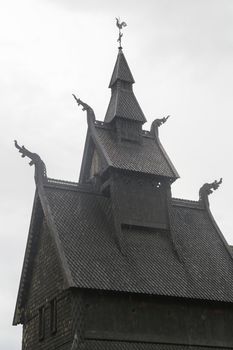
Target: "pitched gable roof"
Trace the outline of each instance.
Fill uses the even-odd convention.
[[[148,230],[132,228],[122,230],[126,245],[126,256],[122,255],[115,243],[109,199],[99,194],[82,191],[77,188],[64,188],[60,186],[49,185],[45,187],[46,194],[53,218],[74,283],[76,287],[151,294],[224,301],[233,301],[233,272],[232,258],[210,217],[207,211],[197,202],[190,202],[178,200],[173,200],[170,211],[171,231]],[[114,264],[110,263],[114,260]]]

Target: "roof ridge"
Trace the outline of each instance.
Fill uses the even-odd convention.
[[[172,200],[179,201],[188,202],[195,203],[199,203],[198,199],[197,201],[195,200],[183,199],[185,198],[172,197]]]
[[[72,181],[61,179],[51,178],[47,178],[47,183],[45,183],[45,186],[52,184],[57,184],[73,186],[77,186],[78,184],[78,182],[74,182]]]
[[[48,180],[53,180],[55,181],[50,181],[45,184],[44,187],[48,188],[52,188],[56,189],[72,191],[77,192],[84,192],[90,194],[98,195],[103,196],[103,195],[101,192],[94,190],[92,185],[90,184],[77,183],[73,182],[66,181],[54,179],[50,179]]]
[[[177,198],[173,197],[172,199],[171,197],[172,203],[172,205],[183,207],[195,209],[205,210],[205,208],[201,202],[199,201],[197,201],[186,199]]]

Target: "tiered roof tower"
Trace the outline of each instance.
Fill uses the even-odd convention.
[[[172,198],[171,185],[179,176],[176,170],[160,142],[158,130],[168,117],[154,120],[149,131],[142,129],[146,119],[133,91],[134,79],[120,45],[110,84],[111,96],[104,121],[98,121],[91,107],[75,96],[76,101],[87,113],[88,128],[79,181],[77,183],[48,178],[44,163],[38,155],[15,143],[22,156],[31,158],[30,165],[35,165],[36,191],[28,239],[13,324],[23,324],[23,350],[52,349],[64,350],[69,349],[151,350],[220,349],[233,348],[232,322],[233,318],[233,269],[232,252],[214,220],[210,211],[208,197],[220,184],[221,180],[203,186],[200,191],[200,199],[196,201]]]

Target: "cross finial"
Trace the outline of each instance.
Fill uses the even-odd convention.
[[[123,22],[120,21],[120,17],[116,18],[116,26],[118,27],[119,31],[119,35],[117,40],[119,43],[119,49],[122,49],[121,42],[122,37],[123,35],[122,31],[123,27],[126,27],[127,26],[126,22],[123,21]]]

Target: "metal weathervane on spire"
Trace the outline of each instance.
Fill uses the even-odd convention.
[[[117,18],[116,19],[116,26],[118,27],[119,31],[119,35],[117,40],[119,43],[119,49],[123,48],[122,47],[121,44],[121,40],[123,35],[122,31],[123,27],[126,27],[127,26],[126,22],[122,21],[124,22],[120,22],[120,17],[119,17]]]

